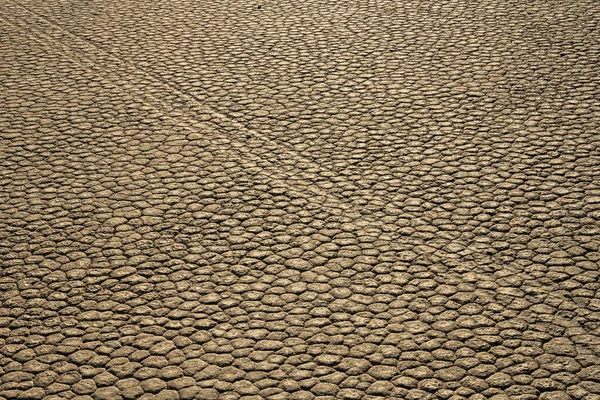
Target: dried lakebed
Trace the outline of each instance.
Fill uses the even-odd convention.
[[[600,400],[600,30],[600,3],[586,0],[507,2],[452,0],[162,1],[1,0],[0,15],[0,400],[160,400],[506,399],[527,400]]]

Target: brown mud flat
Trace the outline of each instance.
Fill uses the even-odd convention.
[[[3,0],[0,13],[0,400],[82,400],[435,399],[600,400],[600,47],[600,3],[586,0],[507,2],[368,0],[163,1]]]

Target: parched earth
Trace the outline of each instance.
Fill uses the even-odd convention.
[[[0,0],[0,400],[151,400],[513,399],[520,400],[600,400],[600,3],[595,0],[162,0]]]

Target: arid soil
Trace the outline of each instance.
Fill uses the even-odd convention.
[[[600,400],[600,2],[593,0],[118,0],[0,0],[0,400],[238,400],[501,399],[530,400]]]

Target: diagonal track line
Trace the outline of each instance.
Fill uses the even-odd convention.
[[[180,105],[190,110],[210,115],[212,122],[228,130],[235,130],[243,133],[246,140],[257,140],[278,154],[278,160],[286,168],[295,169],[299,175],[307,175],[302,169],[318,170],[326,182],[312,182],[313,185],[326,191],[330,186],[330,181],[325,177],[338,175],[335,171],[298,152],[291,145],[272,138],[235,120],[235,118],[219,111],[203,102],[200,98],[184,91],[175,84],[167,81],[158,74],[143,68],[130,61],[121,58],[113,52],[89,39],[80,36],[64,28],[59,24],[22,5],[9,0],[14,5],[25,11],[38,20],[37,24],[43,23],[50,26],[61,33],[62,38],[68,37],[73,45],[73,40],[79,42],[76,50],[83,51],[86,57],[94,63],[103,62],[112,62],[117,64],[119,68],[126,69],[130,72],[152,79],[184,100]],[[392,197],[378,195],[369,197],[369,203],[385,210],[386,214],[400,214],[404,212]],[[355,186],[351,189],[367,189],[369,185],[361,185],[356,182],[343,182],[346,186],[350,185]],[[101,54],[104,59],[99,59],[97,53]],[[315,179],[311,174],[310,178]],[[72,51],[74,46],[70,46]]]

